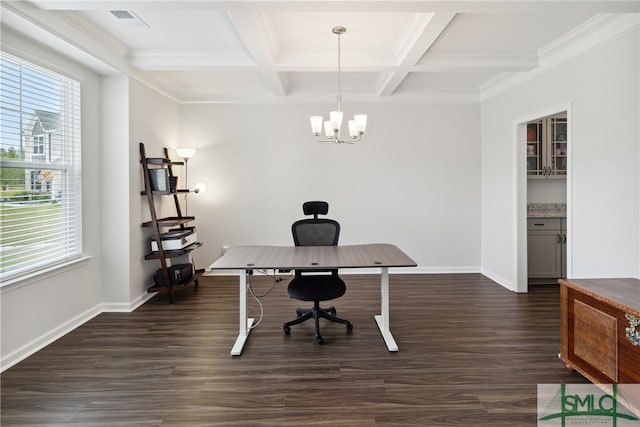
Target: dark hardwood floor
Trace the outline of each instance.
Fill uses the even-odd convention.
[[[132,313],[104,313],[1,374],[1,426],[463,426],[536,426],[536,384],[587,383],[578,373],[566,371],[557,356],[560,347],[559,294],[558,286],[537,286],[526,294],[514,294],[478,274],[452,275],[391,275],[391,329],[401,351],[389,354],[372,317],[379,312],[379,276],[342,275],[348,286],[347,295],[334,302],[339,316],[349,319],[355,327],[348,335],[344,325],[320,321],[326,345],[313,343],[313,321],[292,327],[291,336],[283,335],[282,324],[295,317],[295,307],[305,305],[286,296],[287,279],[262,299],[265,313],[262,322],[252,333],[241,357],[232,357],[229,353],[238,333],[238,277],[204,277],[198,290],[192,287],[177,291],[177,305],[170,305],[162,293]],[[272,284],[268,277],[253,277],[253,288],[257,294],[265,293]],[[250,299],[249,314],[258,318],[258,306]]]

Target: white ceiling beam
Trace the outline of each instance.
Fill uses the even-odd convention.
[[[277,43],[275,39],[275,32],[271,29],[270,22],[267,15],[262,13],[254,13],[247,11],[242,11],[232,10],[228,14],[240,37],[269,89],[277,96],[286,96],[290,88],[290,84],[285,74],[279,73],[274,65],[277,54]]]
[[[437,14],[431,16],[422,16],[417,18],[421,22],[412,24],[421,28],[414,28],[414,35],[406,37],[402,45],[396,49],[400,56],[398,68],[395,71],[387,73],[381,82],[378,92],[378,96],[389,96],[393,94],[408,75],[411,70],[424,55],[455,17],[453,13]]]
[[[130,63],[137,68],[150,71],[188,71],[211,70],[256,70],[256,62],[243,50],[220,50],[216,51],[210,50],[167,50],[163,49],[155,50],[141,50],[137,49],[129,52]]]
[[[2,16],[2,25],[16,30],[46,44],[51,44],[73,58],[92,67],[96,71],[107,74],[112,73],[116,70],[127,73],[132,71],[125,59],[128,48],[105,33],[94,28],[92,32],[87,29],[84,23],[75,21],[63,12],[44,12],[34,7],[29,2],[15,2],[2,2],[1,6]],[[55,38],[51,38],[51,34],[55,35]]]

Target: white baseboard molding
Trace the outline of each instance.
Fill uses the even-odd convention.
[[[97,305],[61,325],[35,339],[2,358],[0,372],[2,372],[23,360],[72,331],[101,313],[101,305]]]
[[[147,301],[154,297],[158,293],[151,293],[145,292],[132,301],[128,303],[105,303],[101,304],[102,312],[131,312],[135,310],[142,305]]]
[[[132,312],[150,299],[154,297],[157,293],[145,293],[128,303],[103,303],[95,306],[65,323],[44,334],[5,356],[0,362],[0,372],[3,372],[23,360],[45,347],[102,313],[107,312]]]
[[[508,280],[501,276],[496,274],[489,270],[483,268],[480,272],[482,274],[491,280],[511,291],[516,292],[516,286],[512,281]]]

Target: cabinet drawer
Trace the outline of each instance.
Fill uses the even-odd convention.
[[[542,230],[556,230],[560,231],[562,228],[562,218],[527,218],[527,226],[529,231]]]

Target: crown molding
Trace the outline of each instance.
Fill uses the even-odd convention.
[[[480,86],[481,101],[489,99],[515,86],[525,82],[545,71],[578,56],[586,53],[627,33],[640,28],[640,14],[633,13],[629,14],[599,14],[573,30],[538,50],[539,65],[531,71],[524,73],[501,73],[484,82]]]
[[[435,54],[427,54],[413,70],[417,72],[422,71],[456,71],[483,68],[491,68],[510,69],[514,71],[528,71],[538,66],[539,62],[537,54],[499,54],[481,53],[477,54],[461,53],[439,53]]]
[[[249,56],[246,51],[240,50],[229,51],[227,50],[192,50],[188,51],[180,50],[152,50],[132,50],[128,55],[130,64],[142,70],[155,71],[169,70],[173,71],[178,70],[210,70],[211,68],[238,69],[256,69],[256,63]]]

